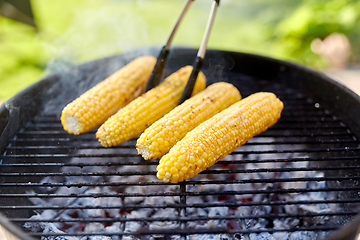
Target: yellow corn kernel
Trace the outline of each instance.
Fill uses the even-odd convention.
[[[156,62],[156,58],[149,56],[141,56],[132,61],[116,72],[83,94],[65,107],[62,112],[61,121],[63,128],[71,134],[77,135],[81,133],[87,132],[101,124],[119,109],[124,106],[144,92],[147,80],[148,80]]]
[[[176,183],[180,181],[186,180],[196,175],[200,172],[215,164],[216,162],[232,152],[239,146],[244,144],[253,137],[266,130],[277,122],[281,115],[283,104],[273,93],[260,92],[252,95],[234,104],[201,124],[189,133],[170,150],[168,154],[164,155],[159,162],[157,169],[157,177],[167,182],[171,182]],[[175,177],[172,175],[174,167],[178,169]],[[176,162],[184,164],[178,168]],[[172,171],[167,170],[172,168]]]
[[[131,139],[142,133],[147,128],[152,124],[174,108],[176,107],[192,71],[192,66],[187,66],[180,69],[165,79],[161,84],[145,93],[131,102],[126,106],[118,111],[115,115],[111,116],[105,123],[101,125],[96,134],[97,138],[102,145],[106,147],[111,147]],[[196,94],[204,89],[206,85],[206,76],[201,72],[199,72],[192,95]],[[155,145],[153,151],[158,151],[158,147]],[[119,132],[117,134],[113,134],[115,130]]]
[[[145,160],[160,158],[165,154],[180,140],[190,131],[203,122],[241,99],[241,96],[236,87],[229,83],[219,82],[211,85],[201,92],[190,98],[157,121],[148,128],[142,133],[137,141],[136,147],[139,154],[141,154]],[[181,126],[185,126],[182,129]]]

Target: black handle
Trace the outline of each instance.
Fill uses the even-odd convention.
[[[159,84],[161,79],[163,78],[165,70],[164,66],[166,62],[167,57],[169,52],[169,50],[164,47],[166,46],[164,46],[161,51],[157,59],[157,62],[151,74],[147,83],[145,91],[147,91],[153,88]]]
[[[193,69],[189,79],[181,97],[178,103],[178,105],[179,105],[185,101],[189,98],[190,98],[194,88],[194,86],[196,82],[197,77],[202,66],[203,60],[201,57],[197,56],[193,65]]]

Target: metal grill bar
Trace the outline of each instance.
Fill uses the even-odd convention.
[[[80,205],[70,206],[32,206],[19,206],[15,205],[9,206],[0,206],[0,209],[4,210],[16,210],[20,209],[37,210],[43,210],[50,209],[54,210],[75,209],[127,209],[131,210],[133,209],[148,208],[152,209],[163,208],[196,208],[219,207],[234,207],[257,206],[271,206],[294,205],[299,205],[322,204],[326,204],[355,203],[359,203],[360,201],[359,199],[341,199],[335,200],[329,199],[331,200],[323,200],[301,201],[289,201],[285,202],[281,201],[255,202],[227,202],[215,203],[185,204],[181,203],[173,204],[156,204],[148,205],[144,204],[140,206],[138,205],[124,204],[126,205],[100,206],[93,206],[89,205],[85,206]]]
[[[32,163],[15,163],[1,164],[1,167],[46,167],[54,167],[52,166],[61,167],[65,167],[67,166],[72,167],[76,167],[81,168],[89,166],[121,166],[128,165],[132,166],[145,165],[157,165],[157,163],[150,160],[145,162],[131,162],[121,163],[117,162],[101,163],[60,163],[58,162],[54,163],[50,162]],[[253,160],[245,159],[240,162],[237,160],[222,160],[218,161],[218,164],[236,164],[257,163],[281,162],[309,162],[307,161],[316,162],[320,162],[327,161],[325,162],[337,161],[341,160],[342,161],[349,161],[358,160],[360,157],[358,156],[341,156],[339,157],[332,157],[310,158],[302,158],[280,159],[255,159]]]
[[[164,230],[154,230],[150,231],[142,230],[137,232],[125,233],[119,233],[115,232],[109,233],[80,233],[68,234],[64,233],[58,234],[40,234],[32,233],[31,236],[43,236],[47,237],[58,236],[81,236],[79,237],[88,236],[130,236],[134,235],[136,236],[159,235],[165,235],[165,236],[169,235],[173,236],[180,235],[185,235],[189,236],[189,235],[212,234],[219,234],[223,233],[234,234],[235,239],[241,239],[241,234],[259,233],[270,232],[284,232],[307,231],[311,232],[314,231],[323,231],[334,230],[338,227],[335,225],[331,226],[319,226],[309,227],[305,229],[299,228],[279,229],[273,228],[250,230],[234,230],[225,228],[209,229],[200,229],[184,230],[180,229]]]
[[[135,235],[136,236],[161,235],[165,235],[165,236],[169,235],[173,236],[182,235],[186,234],[188,236],[195,235],[193,236],[204,234],[219,234],[223,233],[234,234],[235,239],[241,239],[241,234],[259,233],[270,232],[286,232],[305,231],[309,231],[309,232],[333,230],[337,228],[335,225],[333,226],[325,226],[327,227],[320,226],[314,227],[310,227],[305,230],[300,228],[278,229],[273,228],[254,230],[256,231],[248,230],[234,230],[222,228],[214,229],[209,229],[205,230],[201,229],[191,230],[183,230],[179,229],[171,230],[163,230],[165,231],[157,230],[149,231],[143,230],[138,232],[132,233],[123,233],[117,234],[116,232],[112,233],[87,233],[65,234],[66,233],[60,234],[30,234],[36,236],[44,236],[48,237],[57,236],[77,236],[81,237],[86,236],[131,236]]]
[[[69,151],[76,149],[78,150],[81,149],[103,149],[102,147],[98,146],[84,146],[76,147],[72,145],[66,146],[68,145],[64,145],[60,146],[14,146],[10,148],[5,148],[7,149],[18,150],[41,150],[48,149],[61,150],[65,149]],[[248,142],[247,145],[268,145],[269,143],[273,145],[286,145],[303,144],[303,141],[299,141],[292,140],[288,141],[271,141],[255,142],[257,143],[252,142]],[[360,142],[360,141],[351,139],[340,139],[338,140],[319,140],[307,141],[308,144],[325,144],[344,143],[348,143],[359,144]],[[123,148],[131,148],[130,146],[128,147],[120,147]],[[344,133],[344,135],[348,135],[348,133]],[[5,155],[10,157],[13,155]]]
[[[134,162],[120,163],[116,162],[102,163],[95,163],[91,164],[87,163],[53,163],[49,162],[33,163],[17,163],[1,164],[1,167],[7,168],[10,167],[34,167],[38,168],[43,167],[43,168],[54,167],[75,167],[82,168],[90,166],[98,167],[105,166],[128,166],[151,165],[157,165],[157,163],[153,161],[148,161],[144,163],[140,162]],[[218,161],[218,164],[222,164],[226,165],[233,164],[260,163],[271,163],[276,162],[274,163],[289,162],[309,162],[307,161],[316,162],[329,162],[333,161],[336,162],[340,160],[343,161],[350,161],[359,160],[360,158],[359,156],[346,156],[342,157],[333,157],[311,158],[303,158],[281,159],[263,159],[247,160],[243,160],[239,163],[240,162],[236,160],[230,161],[232,160],[222,160]],[[351,167],[357,168],[355,166]]]
[[[3,159],[10,158],[14,158],[18,159],[25,158],[54,158],[102,158],[125,157],[138,157],[138,155],[134,153],[135,154],[120,154],[116,153],[114,154],[39,154],[9,155],[3,156]],[[291,153],[309,153],[316,152],[314,153],[329,152],[356,151],[360,151],[360,147],[347,147],[347,146],[340,148],[325,148],[303,149],[277,150],[252,151],[235,150],[231,155],[238,154],[268,154]]]
[[[42,193],[34,194],[2,194],[0,197],[9,198],[24,198],[22,197],[31,198],[94,198],[99,198],[103,197],[108,198],[136,197],[154,197],[193,196],[224,195],[230,195],[265,194],[278,193],[276,194],[285,193],[298,193],[321,192],[332,192],[355,191],[359,191],[360,187],[346,187],[342,188],[335,188],[299,189],[269,189],[263,190],[241,191],[235,191],[213,192],[187,192],[186,194],[182,193],[148,193],[144,194],[136,193],[120,193],[114,194],[100,193],[84,194],[80,193],[58,194],[40,194]],[[139,184],[140,186],[159,185],[163,185],[163,184],[155,182],[153,183],[143,184]],[[206,184],[207,182],[202,183],[200,182],[189,182],[189,184]],[[129,183],[128,186],[139,185],[135,184]],[[221,184],[219,183],[213,182],[210,184]],[[233,184],[235,183],[230,181],[229,184]]]
[[[244,173],[257,173],[274,172],[279,173],[283,172],[310,171],[342,170],[356,170],[360,167],[354,166],[348,166],[342,167],[339,166],[335,167],[327,167],[305,168],[276,168],[245,170],[206,170],[198,174],[222,174],[237,173],[235,174]],[[156,171],[146,172],[110,172],[99,172],[77,173],[14,173],[0,173],[0,176],[8,177],[21,176],[34,176],[34,177],[38,176],[42,177],[49,176],[115,176],[121,176],[144,175],[152,175],[156,174]],[[0,183],[0,186],[27,186],[31,187],[36,186],[67,186],[65,187],[74,186],[85,186],[87,185],[82,183],[78,184],[50,183],[43,183],[39,184],[29,183]],[[359,179],[360,176],[352,176],[348,177],[337,177],[305,178],[309,181],[321,181],[325,180],[327,181],[336,180],[340,181],[350,179]],[[302,178],[291,178],[287,179],[276,179],[279,181],[300,181],[305,180]],[[93,183],[88,183],[89,185],[93,184],[95,186],[108,186],[109,183],[96,183],[96,185]],[[118,183],[115,185],[122,185],[122,183]]]
[[[191,222],[196,221],[219,220],[236,220],[243,219],[241,220],[250,219],[255,219],[264,218],[266,219],[271,218],[275,218],[273,215],[259,215],[255,216],[251,215],[252,216],[223,216],[219,217],[215,216],[211,217],[208,216],[204,217],[198,216],[200,217],[183,217],[185,216],[173,217],[149,218],[145,220],[146,222],[161,221],[171,222],[176,221],[182,221]],[[77,222],[123,222],[128,221],[140,222],[144,221],[144,218],[79,218],[75,219],[66,219],[66,222],[70,223]],[[298,218],[308,217],[329,216],[337,216],[352,215],[356,215],[358,212],[335,212],[331,213],[317,213],[295,214],[277,214],[276,218]],[[17,222],[64,222],[64,219],[50,219],[42,220],[22,218],[14,218],[10,221]]]

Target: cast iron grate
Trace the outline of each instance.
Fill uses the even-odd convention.
[[[238,87],[244,97],[256,91],[272,91],[281,98],[285,107],[280,121],[267,131],[257,136],[212,167],[192,179],[179,184],[167,184],[155,178],[157,161],[145,161],[138,156],[134,147],[136,138],[116,147],[106,149],[100,146],[94,136],[94,131],[78,136],[72,136],[63,131],[59,119],[59,112],[47,112],[37,116],[24,127],[10,140],[1,158],[0,171],[0,210],[12,221],[33,237],[103,237],[107,239],[126,239],[130,236],[141,239],[151,236],[155,239],[195,239],[215,237],[219,239],[251,239],[262,234],[284,236],[299,233],[304,237],[322,237],[351,219],[358,211],[360,205],[358,163],[360,153],[359,142],[343,122],[317,102],[295,91],[269,81],[248,79],[235,74],[229,78]],[[253,84],[241,84],[250,80]]]

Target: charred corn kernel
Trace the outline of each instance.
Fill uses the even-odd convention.
[[[137,141],[136,147],[139,154],[141,154],[145,160],[159,158],[168,152],[175,143],[182,139],[186,134],[197,126],[217,113],[223,110],[241,99],[241,96],[236,87],[229,83],[219,82],[211,85],[201,92],[187,100],[160,119],[153,124],[142,133]]]
[[[165,79],[161,84],[142,95],[131,102],[125,107],[121,109],[114,115],[109,118],[97,131],[96,136],[101,144],[106,147],[111,147],[133,138],[140,134],[153,123],[170,111],[176,106],[186,85],[192,71],[192,66],[187,66],[180,69]],[[192,95],[203,90],[206,85],[206,79],[204,74],[200,72],[196,81]],[[154,145],[151,151],[158,151],[158,146]],[[119,131],[115,135],[114,131]]]
[[[249,139],[266,130],[277,122],[281,115],[283,104],[273,93],[268,93],[263,92],[256,93],[234,104],[201,124],[189,133],[170,150],[168,154],[164,155],[159,162],[157,169],[157,177],[167,182],[177,183],[188,179],[211,166],[241,145],[245,144]],[[178,168],[177,173],[173,175],[173,168]],[[175,163],[179,163],[182,167],[178,167]]]
[[[100,125],[113,114],[118,110],[143,93],[148,79],[156,62],[156,58],[149,56],[141,56],[132,61],[122,68],[83,94],[65,107],[62,112],[61,120],[64,130],[76,135],[86,132]]]

